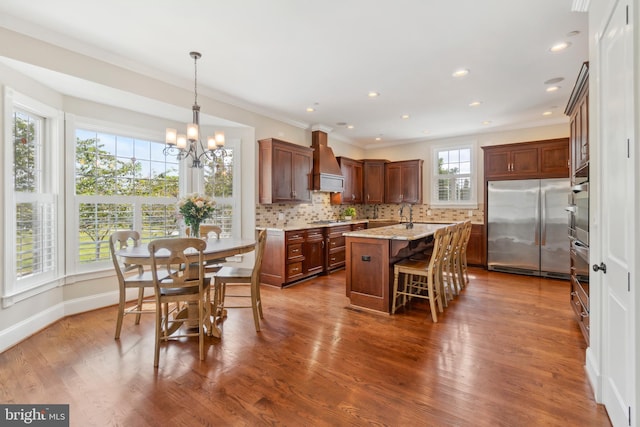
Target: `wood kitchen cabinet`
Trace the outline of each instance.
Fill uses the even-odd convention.
[[[281,287],[309,276],[322,273],[324,268],[324,228],[318,228],[287,231],[272,229],[267,229],[267,239],[261,272],[261,282]]]
[[[331,271],[345,266],[345,237],[341,234],[351,231],[351,225],[340,225],[327,228],[327,270]]]
[[[589,73],[589,63],[585,62],[582,66],[565,110],[565,114],[570,117],[570,136],[571,158],[571,177],[588,177],[589,151],[589,89],[588,85]]]
[[[518,179],[551,178],[569,177],[569,142],[568,138],[557,139],[481,147],[484,151],[484,164],[485,180]]]
[[[324,274],[345,266],[345,241],[342,233],[366,228],[367,224],[363,222],[354,224],[347,223],[343,224],[293,230],[267,229],[267,238],[261,271],[261,283],[282,287],[314,275]]]
[[[422,187],[423,177],[423,160],[412,160],[386,163],[385,168],[385,203],[400,203],[421,204],[423,195]]]
[[[486,241],[484,233],[484,224],[472,224],[471,234],[467,246],[467,265],[486,266]]]
[[[302,272],[305,277],[308,276],[323,273],[324,269],[325,259],[324,251],[325,247],[325,237],[324,228],[317,228],[315,229],[309,229],[305,231],[305,234],[303,246],[303,253],[304,257],[303,264],[303,270]]]
[[[358,223],[356,224],[331,226],[327,228],[326,234],[327,238],[327,263],[326,268],[327,272],[345,267],[345,255],[346,251],[345,244],[345,238],[342,233],[368,228],[366,223]]]
[[[273,138],[258,140],[259,146],[259,200],[260,204],[283,203],[307,203],[311,201],[311,188],[312,158],[313,150],[308,147],[301,146]]]
[[[381,204],[385,202],[384,194],[385,196],[385,164],[389,162],[385,160],[377,160],[365,159],[363,162],[363,198],[365,204]]]
[[[363,203],[363,162],[359,160],[355,160],[344,157],[336,157],[337,161],[340,166],[343,178],[344,178],[344,191],[341,193],[332,193],[331,198],[331,204],[359,204]]]

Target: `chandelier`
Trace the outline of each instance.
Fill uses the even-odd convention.
[[[165,141],[166,145],[163,151],[164,155],[175,155],[179,160],[191,157],[192,161],[190,166],[200,168],[204,166],[202,159],[204,157],[210,160],[220,159],[224,158],[227,154],[224,148],[225,141],[223,132],[215,132],[213,136],[207,137],[207,147],[205,147],[200,139],[200,130],[199,121],[200,107],[197,102],[197,61],[202,55],[198,52],[190,52],[190,56],[194,59],[194,87],[195,99],[192,107],[193,117],[193,122],[187,124],[186,134],[178,134],[176,129],[172,128],[167,128]]]

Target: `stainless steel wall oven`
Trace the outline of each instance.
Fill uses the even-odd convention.
[[[588,181],[584,181],[572,186],[572,202],[568,209],[571,213],[569,225],[569,231],[572,238],[576,239],[588,247],[589,245],[589,185]]]
[[[589,201],[589,185],[588,178],[575,176],[574,181],[575,185],[571,186],[570,204],[567,209],[570,213],[569,226],[570,255],[571,305],[574,310],[578,323],[588,346],[589,342],[590,314],[589,295]]]

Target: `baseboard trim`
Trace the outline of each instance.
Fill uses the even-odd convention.
[[[0,331],[0,353],[1,353],[63,318],[72,315],[110,306],[118,303],[119,291],[112,291],[110,292],[79,298],[61,303],[36,313],[29,317],[7,328]],[[127,294],[127,299],[137,297],[137,291],[132,289],[131,295]],[[115,324],[116,311],[114,311],[114,328]]]
[[[599,366],[597,359],[594,354],[592,347],[588,347],[586,351],[586,358],[585,369],[587,376],[592,388],[596,402],[602,403],[602,397],[601,376]]]

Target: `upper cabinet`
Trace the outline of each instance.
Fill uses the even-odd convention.
[[[569,176],[569,138],[558,139],[481,147],[484,151],[484,165],[485,179],[491,180],[502,179],[560,178]]]
[[[589,76],[589,63],[585,62],[582,66],[565,110],[565,114],[570,117],[570,135],[571,157],[571,177],[588,177],[589,151],[589,112],[588,108],[589,92],[588,82]]]
[[[385,203],[399,203],[422,204],[423,159],[418,160],[412,160],[386,163],[385,168]]]
[[[260,204],[283,203],[306,203],[311,201],[311,180],[313,156],[313,149],[273,138],[258,140],[259,146],[259,200]]]
[[[381,204],[385,202],[384,196],[385,186],[385,164],[389,162],[386,160],[371,160],[367,159],[362,161],[364,165],[363,188],[363,196],[365,204]]]
[[[355,160],[344,157],[337,157],[338,164],[340,165],[341,170],[344,181],[344,189],[342,193],[332,193],[331,200],[332,204],[358,204],[363,203],[363,162],[359,160]]]

